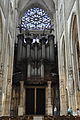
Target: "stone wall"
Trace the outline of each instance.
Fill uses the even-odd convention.
[[[57,34],[58,50],[58,55],[59,61],[58,59],[59,69],[59,78],[60,86],[60,101],[61,115],[66,114],[68,107],[72,107],[75,115],[76,109],[80,107],[78,100],[80,100],[80,94],[79,89],[77,85],[78,82],[79,84],[80,79],[79,72],[80,72],[78,68],[80,61],[78,63],[77,58],[78,60],[77,56],[73,57],[71,56],[75,56],[72,54],[76,54],[77,46],[75,49],[73,46],[73,42],[75,41],[75,44],[77,40],[79,41],[79,43],[78,44],[80,45],[80,43],[79,38],[80,40],[80,21],[79,23],[80,19],[79,8],[80,10],[79,1],[77,0],[71,0],[65,1],[63,0],[59,0],[58,3],[58,9],[56,11],[57,30]],[[78,29],[73,30],[73,26],[74,26],[75,23],[73,22],[75,15],[77,20],[76,28]],[[74,35],[76,32],[77,31],[78,39],[75,38],[75,40],[74,40],[75,34],[74,37],[73,36],[73,31],[74,31]],[[63,39],[64,37],[64,42],[65,46],[64,50],[62,49],[63,47]],[[63,53],[66,53],[64,54],[65,62],[65,66],[64,64]],[[63,92],[65,96],[64,98],[66,99],[63,99]],[[79,51],[80,53],[80,46],[79,45]],[[73,94],[69,92],[73,91]],[[72,73],[70,72],[68,71],[72,71]],[[64,104],[66,105],[64,108]],[[73,68],[72,69],[72,70],[69,69]],[[76,68],[76,72],[75,70]],[[63,87],[64,85],[64,89]],[[66,111],[65,109],[66,107]]]

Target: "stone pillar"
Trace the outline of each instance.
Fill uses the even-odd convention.
[[[67,113],[67,102],[66,104],[67,100],[66,95],[66,90],[65,77],[66,76],[62,75],[61,74],[59,82],[60,88],[60,115],[66,115]]]
[[[23,97],[23,103],[24,111],[23,111],[25,115],[25,102],[26,98],[25,100],[26,94],[26,88],[24,88]]]
[[[20,61],[22,57],[22,42],[24,39],[24,35],[22,34],[20,34],[16,37],[18,37],[18,51],[17,56],[17,60]]]
[[[42,59],[41,62],[41,78],[44,78],[44,63]]]
[[[46,87],[46,93],[45,91],[46,99],[46,110],[45,108],[46,112],[46,116],[48,113],[48,87]]]
[[[55,36],[52,35],[48,36],[48,37],[50,48],[50,60],[53,61],[54,59],[54,37]]]
[[[53,115],[53,107],[51,103],[52,100],[50,99],[52,98],[51,93],[51,81],[48,81],[48,84],[47,93],[48,91],[47,96],[48,94],[47,99],[47,115]]]
[[[76,94],[76,90],[75,86],[76,88],[73,77],[73,72],[72,67],[69,67],[68,74],[68,93],[69,97],[68,95],[69,99],[69,107],[72,107],[73,111],[76,111],[77,107],[77,101],[75,97],[76,97],[76,96],[75,92]],[[75,104],[74,105],[74,103],[75,103]]]
[[[0,116],[2,113],[2,70],[0,68]]]
[[[18,108],[18,115],[21,116],[24,114],[24,100],[23,102],[24,98],[24,81],[20,81],[20,104]]]

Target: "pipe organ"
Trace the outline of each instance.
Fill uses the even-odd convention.
[[[56,103],[59,103],[59,98],[58,79],[58,75],[57,77],[51,76],[54,74],[58,74],[57,59],[56,48],[54,42],[54,35],[48,35],[48,37],[42,37],[39,39],[32,39],[30,36],[24,37],[25,35],[21,33],[17,36],[18,40],[15,50],[14,62],[13,79],[13,92],[16,91],[17,91],[18,96],[16,98],[16,93],[14,97],[12,92],[12,96],[12,106],[14,106],[13,104],[15,103],[19,107],[15,108],[17,109],[13,111],[18,111],[18,113],[14,113],[19,115],[28,114],[45,114],[52,115],[53,113],[53,107],[56,105],[59,111],[59,104]],[[57,95],[53,94],[54,93],[54,89],[57,89]],[[43,106],[41,109],[43,111],[40,111],[40,107]],[[15,102],[14,99],[14,98],[16,99],[16,103]],[[40,101],[41,103],[37,102]],[[11,107],[12,110],[13,108],[13,107]],[[53,100],[54,97],[54,99],[56,100]],[[55,101],[55,105],[54,102],[54,101]],[[41,106],[39,105],[42,104]],[[31,99],[31,103],[30,101]],[[30,107],[31,105],[31,109]]]
[[[40,42],[35,41],[33,44],[33,40],[29,37],[24,38],[24,36],[22,35],[24,34],[19,34],[18,36],[18,40],[17,55],[17,62],[20,62],[24,60],[25,58],[27,65],[26,64],[27,75],[26,73],[27,77],[28,78],[29,78],[33,76],[39,76],[40,78],[44,78],[45,74],[46,74],[45,71],[45,63],[54,63],[55,60],[54,55],[54,36],[52,35],[48,36],[48,38],[43,37],[38,41]],[[24,42],[24,39],[25,39],[26,42]],[[46,71],[49,72],[51,71]]]

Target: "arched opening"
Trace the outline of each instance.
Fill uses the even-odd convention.
[[[73,55],[74,67],[75,72],[76,76],[75,74],[75,79],[77,80],[77,84],[78,84],[78,80],[79,78],[78,77],[79,73],[78,75],[79,71],[79,46],[78,33],[77,23],[77,19],[76,14],[74,17],[72,29],[72,51]],[[77,71],[77,72],[76,73],[76,71]]]
[[[61,49],[60,54],[61,52],[60,61],[60,72],[59,70],[60,74],[59,72],[60,76],[60,104],[61,102],[60,107],[60,114],[65,114],[63,115],[67,114],[68,102],[68,96],[67,95],[68,89],[66,89],[67,87],[66,72],[66,52],[65,41],[65,37],[63,34],[61,41],[61,47],[60,51]]]
[[[79,94],[80,86],[80,82],[79,78],[80,80],[79,75],[79,71],[80,73],[79,69],[80,71],[79,66],[80,66],[79,63],[79,44],[78,33],[77,20],[77,16],[75,15],[73,15],[72,28],[72,34],[71,32],[72,38],[72,59],[73,71],[74,85],[75,83],[76,90],[77,94],[76,92],[77,96],[76,94],[77,98],[77,107],[79,107],[80,108],[79,104],[80,92]]]

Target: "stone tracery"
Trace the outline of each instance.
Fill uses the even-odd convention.
[[[45,29],[50,28],[51,24],[51,20],[47,13],[43,10],[40,8],[32,8],[26,12],[22,18],[21,25],[23,28],[24,29],[28,28],[26,29],[30,30],[41,30]]]

